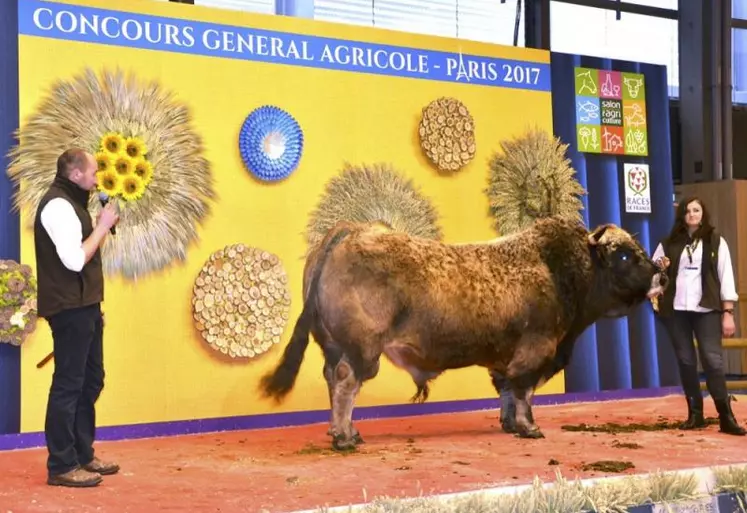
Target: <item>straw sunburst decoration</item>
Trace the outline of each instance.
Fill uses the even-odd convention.
[[[327,183],[325,191],[315,210],[311,214],[307,227],[306,237],[310,248],[316,245],[337,222],[342,221],[369,223],[382,223],[392,230],[441,241],[442,233],[437,221],[439,216],[433,204],[416,188],[411,180],[405,178],[390,165],[382,164],[355,166],[345,164],[342,172]]]
[[[71,79],[58,81],[18,133],[19,143],[10,153],[12,161],[7,174],[20,188],[14,200],[16,208],[26,210],[31,228],[38,203],[54,179],[57,158],[65,150],[76,145],[95,155],[98,165],[98,188],[120,204],[120,217],[116,236],[108,238],[102,249],[104,272],[133,279],[167,267],[176,259],[185,260],[189,244],[197,240],[197,226],[210,212],[209,201],[215,198],[210,164],[203,155],[202,140],[193,127],[189,109],[155,81],[143,84],[132,74],[127,76],[121,71],[104,71],[99,76],[90,68]],[[96,194],[92,194],[88,206],[95,220],[101,208]]]
[[[518,231],[531,225],[538,219],[556,216],[573,218],[583,222],[581,212],[583,205],[580,197],[586,194],[585,190],[575,178],[575,171],[570,165],[570,161],[566,156],[567,144],[562,144],[560,140],[541,130],[532,129],[520,137],[500,143],[501,152],[494,155],[489,162],[489,185],[485,192],[489,198],[490,211],[494,219],[494,228],[500,236]]]

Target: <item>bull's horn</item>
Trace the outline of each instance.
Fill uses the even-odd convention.
[[[597,228],[591,233],[590,233],[588,237],[588,241],[590,245],[597,245],[601,238],[612,225],[608,224],[603,225]]]

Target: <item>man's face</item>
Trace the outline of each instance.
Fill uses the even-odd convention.
[[[87,191],[90,191],[96,187],[97,183],[97,177],[96,175],[98,168],[96,161],[93,155],[86,153],[86,163],[82,169],[75,168],[72,172],[70,178],[75,183],[81,188]]]

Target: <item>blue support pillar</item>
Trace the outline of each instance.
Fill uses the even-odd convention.
[[[20,232],[19,217],[12,209],[13,187],[5,172],[10,162],[6,155],[14,142],[14,133],[19,124],[18,93],[18,7],[17,0],[3,0],[0,4],[0,78],[0,149],[0,165],[3,171],[0,175],[0,259],[20,260]],[[0,343],[0,434],[18,433],[20,429],[20,349],[5,343]]]
[[[583,154],[576,150],[576,122],[574,66],[581,66],[581,57],[566,54],[552,53],[551,59],[553,127],[554,134],[570,146],[567,155],[577,173],[576,177],[582,187],[588,190],[587,162]],[[565,388],[567,393],[582,392],[599,392],[600,388],[597,342],[597,330],[592,326],[579,336],[574,346],[572,358],[565,372]],[[584,208],[582,212],[585,224],[590,225],[589,195],[583,195],[582,200]]]

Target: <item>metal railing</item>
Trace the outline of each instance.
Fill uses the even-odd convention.
[[[747,338],[730,338],[722,340],[722,346],[724,349],[737,350],[747,350]],[[727,380],[727,390],[747,390],[747,380]],[[701,382],[701,389],[706,391],[706,384]]]

